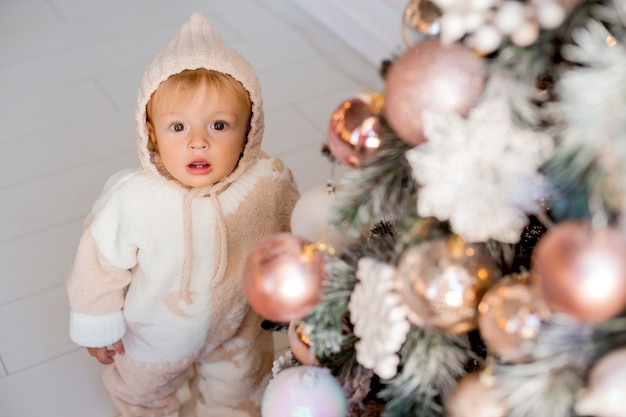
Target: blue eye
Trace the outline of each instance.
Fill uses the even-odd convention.
[[[216,130],[224,130],[226,126],[226,123],[222,121],[217,121],[213,123],[211,127]]]
[[[180,123],[176,122],[178,123],[173,123],[170,127],[171,130],[175,132],[181,132],[185,130],[185,128],[184,124]]]

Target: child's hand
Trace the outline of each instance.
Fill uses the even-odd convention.
[[[94,348],[87,348],[89,354],[97,359],[101,363],[106,365],[110,364],[114,362],[114,357],[116,354],[125,355],[125,349],[122,341],[120,340],[111,345],[113,349],[109,349],[108,347]]]

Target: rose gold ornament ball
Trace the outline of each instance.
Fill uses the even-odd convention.
[[[588,386],[582,389],[577,393],[576,402],[574,409],[577,415],[584,416],[609,417],[626,417],[626,409],[624,406],[624,399],[626,396],[626,384],[624,384],[626,377],[626,348],[619,348],[601,357],[598,361],[593,364],[588,377]]]
[[[243,276],[243,291],[253,309],[266,318],[278,322],[287,322],[303,318],[319,300],[322,294],[322,282],[326,272],[325,262],[322,253],[316,250],[308,250],[309,242],[298,236],[287,233],[278,233],[267,238],[260,242],[250,253],[245,264]]]
[[[446,405],[447,417],[503,417],[508,414],[508,409],[503,399],[499,398],[491,384],[487,382],[488,378],[482,378],[481,372],[474,372],[467,375],[460,380],[453,394],[448,401]]]
[[[507,362],[522,362],[532,359],[532,352],[543,320],[550,316],[550,311],[545,302],[541,297],[537,288],[531,284],[530,277],[523,279],[521,275],[515,274],[504,278],[497,284],[488,289],[480,301],[478,308],[478,320],[481,336],[489,348],[495,352],[500,358]]]
[[[418,326],[428,329],[459,333],[475,329],[477,322],[477,307],[481,297],[486,290],[501,274],[494,261],[484,247],[478,244],[468,243],[457,237],[432,240],[410,247],[403,252],[398,264],[395,277],[396,286],[406,307],[407,318]]]
[[[481,95],[485,87],[486,67],[483,60],[462,44],[456,43],[445,45],[440,42],[438,38],[431,38],[417,44],[406,51],[392,63],[386,77],[384,114],[393,131],[406,143],[415,146],[427,140],[422,131],[422,112],[427,109],[439,112],[453,112],[466,115]]]
[[[607,227],[592,229],[587,223],[580,221],[568,221],[556,225],[543,236],[534,250],[532,268],[538,279],[539,286],[547,303],[552,309],[569,315],[584,323],[598,323],[616,316],[626,308],[626,242],[621,232],[615,228]]]
[[[288,328],[288,338],[291,350],[295,358],[303,365],[319,366],[319,363],[315,355],[312,353],[310,340],[304,330],[302,325],[295,322],[291,322]]]
[[[327,139],[330,150],[335,158],[350,168],[360,168],[365,160],[366,160],[377,152],[381,144],[380,133],[380,124],[378,117],[373,108],[373,97],[363,94],[345,101],[333,112],[328,130]]]

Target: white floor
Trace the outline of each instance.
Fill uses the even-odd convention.
[[[84,219],[107,177],[120,168],[136,165],[133,112],[139,80],[147,64],[177,34],[180,27],[195,10],[207,16],[229,44],[244,54],[256,67],[263,84],[266,113],[265,151],[282,158],[293,170],[302,191],[327,180],[331,174],[330,165],[320,152],[331,112],[343,100],[366,90],[378,91],[382,85],[376,69],[287,0],[112,0],[106,1],[72,0],[1,0],[0,9],[0,267],[0,417],[114,417],[117,413],[100,383],[101,365],[69,341],[67,325],[68,311],[64,285]]]

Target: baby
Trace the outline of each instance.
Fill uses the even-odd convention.
[[[289,230],[290,213],[299,195],[290,170],[278,159],[271,159],[260,150],[264,124],[260,83],[252,66],[237,52],[226,45],[204,17],[195,13],[179,34],[145,71],[137,102],[137,142],[141,168],[117,173],[110,178],[87,220],[67,286],[71,310],[70,335],[74,342],[84,347],[100,362],[107,365],[102,379],[123,416],[177,416],[183,403],[180,395],[189,385],[197,395],[196,414],[200,417],[237,416],[259,416],[262,394],[270,377],[273,357],[272,335],[259,327],[262,320],[249,306],[242,292],[241,274],[248,253],[263,237]]]

